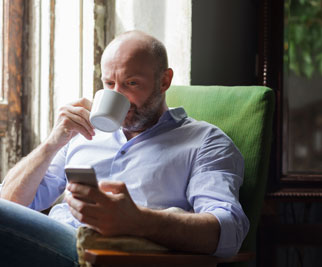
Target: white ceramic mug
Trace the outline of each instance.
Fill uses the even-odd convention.
[[[90,121],[93,126],[98,129],[105,132],[111,132],[115,131],[120,128],[127,114],[130,107],[130,103],[128,99],[123,95],[115,91],[108,89],[102,89],[97,91],[94,97],[92,108],[90,114]]]

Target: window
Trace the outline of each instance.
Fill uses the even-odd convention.
[[[297,194],[304,191],[312,196],[320,196],[322,192],[322,93],[321,85],[322,81],[322,10],[321,1],[315,0],[270,1],[265,0],[261,6],[261,14],[259,14],[262,30],[259,37],[259,63],[261,75],[261,83],[274,89],[276,96],[276,107],[275,142],[273,147],[272,170],[270,180],[270,191],[284,190]]]
[[[308,1],[298,0],[293,1],[287,0],[284,5],[284,54],[283,63],[284,97],[283,112],[288,125],[284,129],[283,133],[285,148],[283,152],[284,163],[283,168],[283,173],[300,173],[317,174],[322,172],[322,63],[322,8],[321,1],[317,0]]]
[[[72,1],[58,0],[2,0],[0,6],[0,97],[0,181],[2,180],[9,168],[15,164],[21,157],[29,152],[48,136],[56,118],[58,107],[82,96],[91,98],[95,90],[102,88],[99,69],[100,58],[107,41],[105,26],[109,1],[76,0]]]

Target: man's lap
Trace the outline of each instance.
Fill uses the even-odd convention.
[[[69,226],[56,221],[41,213],[8,201],[0,199],[0,266],[77,266],[76,235],[75,229]]]

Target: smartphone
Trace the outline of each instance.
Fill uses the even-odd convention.
[[[81,165],[66,165],[65,168],[66,175],[69,182],[72,182],[87,185],[94,187],[98,187],[95,170],[91,166]]]

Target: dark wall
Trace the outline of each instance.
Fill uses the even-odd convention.
[[[256,77],[255,73],[257,42],[256,11],[256,6],[252,0],[234,1],[236,0],[193,0],[192,5],[192,47],[191,70],[191,84],[198,85],[249,85],[256,84]]]

